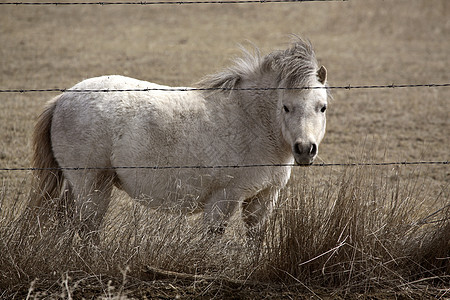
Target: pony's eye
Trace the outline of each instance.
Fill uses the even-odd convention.
[[[283,105],[283,109],[287,114],[289,112],[289,108],[285,105]]]
[[[321,109],[320,111],[323,113],[326,111],[327,107],[325,104]]]

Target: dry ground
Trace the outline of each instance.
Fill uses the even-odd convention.
[[[319,62],[327,66],[330,86],[367,84],[436,83],[448,83],[450,64],[450,2],[446,0],[356,0],[344,2],[323,2],[275,4],[132,6],[0,6],[0,89],[67,88],[86,78],[108,74],[120,74],[167,85],[184,86],[190,85],[205,75],[219,70],[230,63],[230,59],[239,54],[238,43],[250,47],[249,40],[265,53],[288,46],[290,32],[309,38],[315,47]],[[320,149],[320,158],[325,162],[449,160],[449,87],[437,88],[382,89],[368,90],[332,90],[333,98],[328,113],[328,131]],[[0,168],[30,166],[30,139],[35,121],[43,106],[56,93],[0,93]],[[435,166],[385,168],[377,174],[394,180],[398,177],[417,182],[420,199],[431,212],[449,203],[449,167]],[[8,207],[24,199],[29,190],[30,176],[27,172],[0,171],[2,186],[0,193],[3,219]],[[297,170],[299,178],[306,174],[319,178],[312,182],[320,186],[331,178],[339,182],[344,168]],[[193,297],[198,288],[164,285],[168,298],[182,291],[182,296]],[[265,297],[296,296],[283,293],[279,285],[265,290]],[[225,294],[251,297],[255,289],[249,289],[247,294]],[[134,290],[130,295],[140,296]]]

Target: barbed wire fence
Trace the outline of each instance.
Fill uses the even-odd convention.
[[[381,166],[416,165],[448,165],[450,161],[403,161],[401,162],[381,162],[369,163],[371,162],[363,163],[360,162],[356,163],[319,163],[310,165],[288,164],[256,164],[234,165],[194,165],[172,166],[122,166],[100,167],[66,167],[44,168],[23,167],[0,168],[0,171],[41,171],[39,170],[50,171],[64,170],[75,171],[104,170],[129,169],[147,169],[156,170],[179,169],[224,169],[247,168],[274,167],[324,167],[343,166],[350,167]]]
[[[430,88],[445,87],[450,87],[450,83],[426,83],[424,84],[400,84],[378,85],[355,85],[333,86],[317,86],[295,87],[267,87],[245,88],[226,88],[218,87],[206,88],[184,87],[171,87],[149,88],[123,89],[83,89],[61,88],[54,88],[32,89],[25,88],[21,89],[0,89],[0,93],[29,93],[52,92],[56,92],[85,93],[129,92],[138,92],[161,91],[176,91],[180,92],[199,91],[213,91],[217,90],[226,91],[240,91],[273,90],[300,90],[323,89],[342,89],[346,90],[359,89],[383,89],[406,88],[422,88],[426,87]]]
[[[183,1],[179,1],[173,0],[175,1],[117,1],[113,2],[109,1],[91,1],[69,2],[25,2],[21,1],[15,2],[0,2],[0,5],[11,5],[18,6],[22,5],[31,6],[64,6],[87,5],[107,6],[118,5],[139,5],[143,6],[154,5],[181,5],[204,4],[254,4],[277,3],[291,3],[314,2],[345,2],[349,0],[215,0]]]
[[[129,92],[171,91],[178,92],[203,91],[213,91],[217,90],[221,91],[246,90],[295,90],[318,89],[342,89],[346,90],[359,89],[385,89],[408,88],[441,88],[450,87],[450,83],[425,83],[423,84],[400,84],[378,85],[355,85],[333,86],[285,87],[238,88],[215,88],[173,87],[126,89],[83,89],[61,88],[27,89],[0,89],[0,93],[39,93],[50,92],[73,93],[98,93]],[[164,170],[173,169],[222,169],[245,168],[278,167],[304,167],[304,165],[290,164],[247,164],[245,165],[195,165],[161,166],[125,166],[103,167],[85,167],[73,166],[69,167],[47,168],[19,167],[0,167],[0,171],[31,171],[46,170],[50,171],[63,170],[79,171],[98,170],[129,169]],[[436,161],[406,161],[384,162],[366,162],[344,163],[321,163],[310,165],[308,167],[353,167],[384,166],[428,165],[449,165],[449,160],[438,160]]]
[[[213,91],[218,90],[222,91],[245,90],[290,90],[313,89],[339,89],[343,90],[364,89],[384,89],[407,88],[437,88],[450,87],[450,83],[395,84],[383,85],[355,85],[304,87],[294,87],[290,88],[284,87],[239,88],[217,88],[171,87],[128,89],[83,89],[61,88],[28,88],[0,89],[0,93],[42,93],[46,92],[77,93],[98,93],[121,92],[139,92],[162,91],[182,92],[199,91]],[[221,0],[179,1],[97,1],[63,2],[27,2],[23,1],[13,2],[0,2],[0,6],[71,6],[88,5],[95,6],[130,5],[138,5],[142,6],[157,5],[224,4],[254,4],[277,3],[327,2],[345,2],[349,0]],[[220,169],[243,168],[272,167],[304,167],[303,165],[291,164],[248,164],[246,165],[195,165],[191,166],[187,165],[183,166],[126,166],[104,167],[69,167],[47,168],[19,167],[0,167],[0,171],[29,171],[46,170],[50,171],[63,170],[92,170],[101,169],[105,170],[110,169],[147,169],[156,170],[179,169]],[[321,163],[310,165],[308,167],[329,167],[338,166],[351,167],[382,166],[429,165],[449,165],[449,160],[440,160],[436,161],[411,161],[377,162],[333,163]]]

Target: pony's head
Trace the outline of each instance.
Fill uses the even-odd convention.
[[[291,48],[284,51],[279,51],[269,54],[265,59],[265,64],[269,64],[277,78],[279,88],[277,109],[279,122],[284,140],[290,145],[296,163],[302,165],[311,165],[317,156],[320,143],[324,137],[326,126],[326,115],[328,94],[326,89],[327,71],[322,65],[319,69],[311,43],[298,39]]]
[[[279,111],[279,120],[283,137],[290,146],[296,163],[303,165],[307,165],[312,164],[318,153],[319,145],[324,136],[326,128],[327,91],[320,88],[326,81],[318,77],[316,83],[310,86],[313,89],[297,90],[287,90],[280,93],[278,109]],[[326,69],[322,66],[317,72],[326,74]]]
[[[264,106],[271,116],[275,116],[277,128],[281,128],[282,139],[285,145],[289,145],[296,163],[303,165],[311,165],[317,156],[319,145],[325,134],[328,92],[326,88],[327,72],[324,66],[319,68],[311,43],[297,37],[291,47],[286,50],[275,51],[261,58],[257,48],[254,55],[244,49],[244,56],[236,60],[234,66],[228,68],[224,71],[204,78],[200,83],[200,87],[216,88],[231,96],[233,92],[239,92],[245,96],[240,98],[257,99],[257,101],[249,102],[246,109],[251,110],[256,106]]]

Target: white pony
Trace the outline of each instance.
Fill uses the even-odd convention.
[[[256,228],[271,210],[281,188],[285,186],[291,174],[291,164],[311,165],[317,156],[319,144],[325,134],[327,101],[326,70],[323,66],[319,68],[311,44],[298,38],[289,49],[273,52],[263,57],[245,52],[244,57],[236,60],[235,65],[217,74],[208,76],[197,84],[198,89],[187,91],[161,90],[169,87],[120,76],[104,76],[85,80],[50,101],[36,124],[33,138],[34,152],[33,163],[36,170],[37,183],[35,189],[41,195],[31,205],[40,206],[50,199],[62,198],[63,193],[68,194],[74,203],[74,217],[82,221],[89,230],[96,230],[101,223],[109,204],[113,186],[122,189],[132,197],[153,207],[180,206],[188,212],[203,211],[206,224],[213,230],[223,231],[229,217],[239,206],[243,222],[250,228]],[[215,168],[211,166],[239,166],[240,164],[248,167]],[[101,92],[80,90],[118,90],[122,91]],[[190,166],[194,168],[171,168],[173,166]],[[129,91],[135,89],[150,89],[146,91]],[[210,166],[213,168],[195,168],[198,166]],[[283,166],[266,166],[272,164]]]

